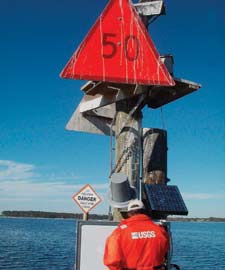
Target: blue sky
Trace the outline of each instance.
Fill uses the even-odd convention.
[[[64,80],[59,77],[60,72],[104,8],[107,0],[80,1],[70,0],[48,0],[44,1],[30,0],[1,0],[0,9],[0,87],[1,94],[0,103],[0,210],[33,210],[73,212],[80,211],[71,198],[85,183],[90,183],[104,201],[92,211],[95,213],[107,213],[108,207],[107,198],[109,165],[109,138],[105,136],[66,131],[65,126],[83,96],[80,87],[86,82],[73,80]],[[164,122],[168,133],[168,176],[171,180],[170,184],[177,185],[182,193],[189,210],[189,216],[207,217],[212,216],[225,217],[225,75],[225,23],[224,14],[225,4],[223,0],[185,1],[167,0],[167,15],[160,18],[150,26],[149,32],[160,54],[173,53],[175,62],[174,68],[176,77],[187,79],[202,84],[202,88],[198,91],[163,107]],[[143,126],[162,128],[161,111],[145,108],[144,113]]]

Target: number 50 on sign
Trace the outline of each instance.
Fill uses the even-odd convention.
[[[130,0],[111,0],[106,7],[77,50],[73,55],[61,73],[61,77],[66,78],[123,83],[150,85],[161,85],[170,86],[175,84],[165,65],[161,61],[160,56],[155,47],[141,19],[137,13]]]

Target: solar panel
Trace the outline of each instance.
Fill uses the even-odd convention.
[[[150,184],[146,184],[145,183],[144,188],[149,206],[151,212],[160,215],[160,214],[165,215],[187,215],[188,211],[186,207],[180,192],[177,186],[173,186]]]

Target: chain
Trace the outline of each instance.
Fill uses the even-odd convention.
[[[133,151],[135,148],[135,144],[137,143],[137,139],[135,138],[132,144],[125,149],[123,151],[114,168],[111,173],[111,175],[115,172],[120,172],[125,163],[127,163],[130,158],[132,155]],[[122,164],[121,162],[122,160]]]

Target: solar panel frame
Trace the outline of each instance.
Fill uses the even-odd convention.
[[[150,210],[153,214],[154,213],[165,215],[186,215],[188,214],[188,210],[186,206],[179,190],[177,186],[173,185],[167,186],[168,185],[144,184],[144,189]]]

